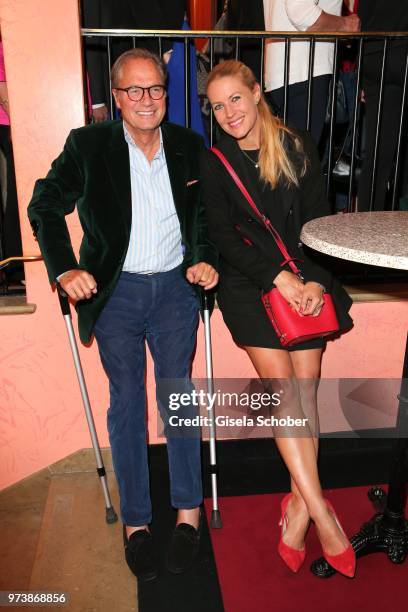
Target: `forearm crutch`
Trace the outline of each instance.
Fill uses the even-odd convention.
[[[211,528],[222,528],[222,523],[221,517],[218,505],[217,480],[217,471],[216,448],[215,443],[216,439],[215,416],[213,402],[208,408],[210,423],[209,432],[210,462],[212,501]],[[210,316],[207,293],[203,290],[203,316],[205,339],[206,378],[207,380],[207,393],[213,396],[214,391],[213,378],[212,355]]]
[[[107,483],[105,467],[104,466],[90,403],[77,345],[72,323],[71,312],[68,296],[57,282],[57,289],[60,305],[67,331],[81,393],[87,421],[94,451],[97,468],[97,473],[100,479],[106,506],[106,522],[110,524],[115,523],[118,519],[117,515],[112,505]]]

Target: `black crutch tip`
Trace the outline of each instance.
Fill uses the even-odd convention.
[[[222,522],[220,512],[219,510],[212,510],[211,517],[211,528],[219,529],[222,528]]]
[[[106,521],[108,524],[112,524],[118,521],[118,517],[113,507],[110,507],[106,508]]]

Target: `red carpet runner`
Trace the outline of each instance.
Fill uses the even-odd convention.
[[[224,528],[210,530],[217,568],[226,612],[267,612],[271,610],[278,612],[349,612],[356,610],[371,610],[376,611],[387,609],[393,612],[404,612],[408,606],[408,561],[401,565],[393,565],[384,554],[377,554],[358,559],[355,579],[349,579],[337,574],[329,579],[318,579],[309,570],[312,561],[321,556],[321,550],[313,524],[309,530],[306,542],[307,550],[306,560],[298,574],[293,574],[280,559],[277,552],[279,533],[278,524],[282,494],[221,498],[219,504]],[[325,491],[325,495],[331,500],[346,532],[350,536],[359,530],[361,524],[374,514],[372,506],[367,497],[368,486]],[[211,500],[206,499],[207,517],[211,516]]]

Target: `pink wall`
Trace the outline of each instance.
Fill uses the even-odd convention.
[[[38,305],[34,315],[0,316],[0,489],[5,487],[81,448],[90,446],[64,324],[55,296],[51,293],[42,262],[26,265],[28,299]],[[83,124],[84,119],[82,91],[78,9],[76,0],[0,0],[0,17],[5,51],[24,249],[26,255],[38,253],[26,216],[26,208],[31,195],[35,179],[45,174],[52,160],[60,151],[70,129]],[[354,305],[355,330],[329,346],[324,360],[323,375],[329,377],[400,377],[406,329],[406,304],[389,302]],[[212,320],[215,376],[220,377],[251,377],[254,373],[244,353],[234,345],[223,323],[220,312],[216,310]],[[94,346],[80,350],[101,445],[108,446],[105,421],[108,402],[107,383]],[[148,378],[150,412],[149,425],[151,443],[157,441],[154,405],[154,386],[149,361]],[[197,355],[194,366],[194,376],[205,376],[203,333],[200,327]],[[81,237],[78,219],[73,214],[69,224],[77,245]]]

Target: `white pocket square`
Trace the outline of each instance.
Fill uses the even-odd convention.
[[[194,179],[194,180],[189,181],[186,183],[186,187],[189,187],[193,185],[194,184],[198,183],[199,181],[198,179]]]

